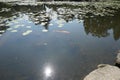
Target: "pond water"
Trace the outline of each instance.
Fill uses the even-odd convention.
[[[117,14],[116,15],[111,17],[107,16],[103,17],[98,16],[94,16],[82,17],[82,15],[78,13],[76,8],[74,12],[71,8],[60,7],[52,8],[48,8],[47,6],[41,7],[28,7],[22,6],[24,7],[15,7],[11,10],[6,12],[1,12],[0,15],[1,22],[0,25],[1,25],[0,30],[0,80],[81,80],[91,71],[96,68],[97,65],[102,63],[106,64],[110,64],[114,65],[115,61],[116,52],[120,49],[120,24],[119,20],[120,18],[120,14],[115,13]],[[71,13],[76,12],[72,14],[71,15]]]

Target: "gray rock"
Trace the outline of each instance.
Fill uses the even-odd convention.
[[[103,64],[101,65],[100,66],[99,64],[98,69],[95,70],[88,74],[84,79],[85,80],[120,80],[120,69],[118,67],[109,65],[105,64],[107,65]]]

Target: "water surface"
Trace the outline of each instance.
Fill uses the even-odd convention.
[[[82,15],[77,12],[73,15],[71,11],[76,10],[74,9],[62,7],[49,8],[43,5],[43,7],[17,7],[12,10],[8,12],[2,12],[0,13],[1,25],[5,25],[0,27],[0,80],[82,80],[84,77],[86,75],[91,71],[96,68],[97,65],[102,63],[106,64],[110,64],[114,65],[115,61],[116,51],[120,50],[120,22],[119,24],[120,15],[116,13],[117,14],[111,17],[107,16],[103,17],[97,16],[92,16],[82,17]]]

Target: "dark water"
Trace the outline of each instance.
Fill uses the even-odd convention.
[[[43,7],[13,7],[15,8],[10,11],[6,12],[2,12],[0,13],[1,23],[0,32],[0,80],[82,80],[84,77],[86,75],[91,71],[96,68],[97,65],[102,63],[107,64],[105,63],[114,65],[115,61],[116,51],[120,50],[120,15],[119,13],[114,16],[110,17],[106,16],[105,17],[93,16],[89,16],[86,18],[82,17],[78,12],[71,14],[72,9],[61,7],[63,8],[57,7],[54,9],[50,9]]]

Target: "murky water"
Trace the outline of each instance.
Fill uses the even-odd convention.
[[[9,11],[0,13],[1,24],[0,31],[0,80],[82,80],[84,77],[86,75],[91,71],[96,68],[97,65],[102,63],[113,64],[114,66],[115,60],[115,56],[117,55],[114,53],[120,49],[120,24],[119,20],[120,18],[120,14],[116,14],[115,16],[109,17],[90,16],[86,17],[82,17],[82,15],[77,12],[73,15],[71,8],[67,8],[63,7],[49,8],[45,6],[41,7],[16,7],[13,9]]]

